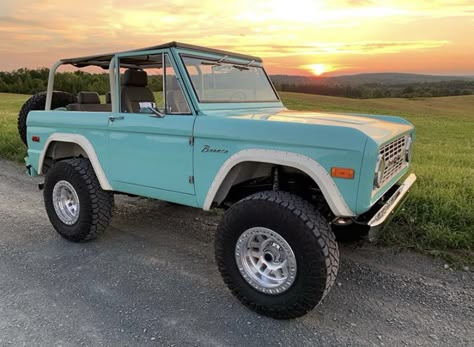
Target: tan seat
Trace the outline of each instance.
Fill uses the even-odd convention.
[[[101,103],[99,95],[97,92],[90,92],[82,91],[80,92],[79,92],[77,97],[78,99],[78,103],[81,104],[99,104]]]
[[[67,110],[70,111],[93,112],[111,112],[111,104],[101,104],[99,94],[95,92],[83,92],[78,92],[78,103],[72,104],[67,105]]]
[[[177,77],[169,77],[167,80],[167,84],[166,86],[168,90],[166,94],[167,98],[167,102],[168,112],[172,113],[176,113],[187,114],[191,112],[185,98],[176,78]]]
[[[126,70],[123,77],[121,92],[121,112],[136,113],[140,112],[140,103],[143,102],[155,103],[155,99],[151,90],[147,87],[148,81],[147,73],[142,70]]]

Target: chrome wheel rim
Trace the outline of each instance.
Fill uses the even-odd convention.
[[[80,206],[79,199],[77,193],[71,184],[64,180],[62,180],[57,182],[53,189],[53,204],[56,214],[61,221],[65,224],[70,225],[76,223],[79,217],[80,210]]]
[[[238,239],[235,249],[235,257],[239,271],[244,279],[254,288],[261,292],[268,294],[278,294],[282,293],[290,288],[296,278],[297,268],[296,259],[292,249],[286,240],[279,234],[271,229],[260,227],[254,227],[245,231]]]

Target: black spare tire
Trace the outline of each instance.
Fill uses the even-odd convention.
[[[37,110],[44,110],[46,102],[46,92],[41,92],[32,96],[25,102],[20,111],[18,117],[18,128],[19,134],[24,144],[27,145],[27,132],[26,125],[27,117],[30,111]],[[73,94],[65,92],[59,91],[53,92],[51,109],[67,106],[68,104],[77,103],[77,98]]]

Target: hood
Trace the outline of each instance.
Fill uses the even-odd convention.
[[[364,133],[378,143],[381,144],[393,138],[402,133],[407,133],[412,131],[413,127],[410,123],[398,117],[369,115],[351,114],[323,112],[312,112],[304,111],[282,110],[264,112],[258,111],[254,113],[248,112],[228,115],[232,118],[250,119],[267,121],[284,122],[331,126],[353,128],[358,130]]]

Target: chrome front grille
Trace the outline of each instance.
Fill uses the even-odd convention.
[[[383,176],[381,182],[381,186],[386,183],[400,172],[407,164],[406,158],[405,154],[408,136],[403,136],[381,147],[379,153],[382,155],[385,162],[385,168],[383,172]]]

